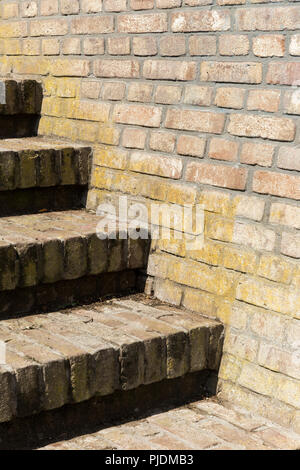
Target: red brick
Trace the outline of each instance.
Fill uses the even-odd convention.
[[[156,7],[159,8],[173,8],[180,7],[182,2],[182,0],[156,0]]]
[[[293,30],[299,28],[300,14],[298,6],[294,7],[289,6],[281,7],[272,6],[268,7],[250,8],[242,9],[238,9],[235,14],[236,15],[237,27],[239,30],[252,31],[256,30],[265,31],[270,31],[275,30],[275,31],[287,29]]]
[[[217,51],[217,41],[215,36],[206,36],[200,35],[202,36],[191,36],[189,40],[189,45],[190,55],[193,56],[198,56],[196,55],[203,56],[201,55],[206,56],[215,55]]]
[[[140,10],[153,9],[154,7],[154,0],[130,0],[130,8],[132,8],[134,10]]]
[[[230,12],[227,10],[222,11],[218,10],[211,11],[209,10],[203,10],[199,11],[193,11],[177,12],[172,15],[171,21],[171,25],[172,31],[177,32],[190,32],[213,31],[220,31],[229,30],[231,25],[230,16]]]
[[[288,256],[295,258],[300,258],[300,237],[299,233],[293,233],[283,232],[282,236],[281,249],[281,253]]]
[[[290,147],[284,146],[279,149],[277,166],[284,169],[300,171],[300,148]]]
[[[119,101],[123,99],[125,95],[126,86],[125,83],[119,82],[106,82],[103,84],[102,97],[105,100],[110,100]]]
[[[300,198],[300,177],[292,175],[280,173],[271,172],[263,171],[255,171],[253,179],[253,190],[258,193],[267,194],[299,200]]]
[[[253,38],[253,51],[254,55],[261,57],[269,57],[276,56],[280,57],[284,56],[285,50],[285,37],[282,35],[264,35],[262,36],[258,36]]]
[[[134,37],[133,40],[133,54],[139,56],[153,56],[157,54],[158,50],[156,39],[156,38],[151,36],[147,36],[145,37]]]
[[[225,116],[222,114],[207,112],[189,110],[179,109],[169,109],[167,112],[165,127],[174,129],[213,133],[217,134],[221,134],[224,128]]]
[[[61,9],[61,13],[64,14],[68,15],[73,14],[78,14],[79,10],[79,0],[60,0]]]
[[[134,105],[120,104],[116,106],[114,112],[114,121],[118,123],[136,125],[151,127],[160,127],[161,122],[162,112],[161,108],[152,106]]]
[[[123,133],[122,144],[125,147],[130,148],[134,148],[143,149],[145,146],[146,139],[147,135],[147,131],[143,129],[126,128]]]
[[[284,118],[270,117],[255,115],[231,114],[228,129],[229,134],[248,137],[258,137],[267,138],[273,140],[292,141],[295,136],[295,123],[290,119]]]
[[[206,81],[220,82],[239,83],[247,83],[254,84],[261,83],[262,79],[262,64],[251,62],[217,62],[202,62],[200,70],[201,70],[201,80]]]
[[[186,44],[185,37],[183,36],[177,35],[173,35],[163,36],[160,40],[160,52],[162,56],[181,56],[185,54],[186,52]]]
[[[105,48],[104,39],[99,37],[90,37],[88,38],[84,38],[83,46],[83,50],[84,54],[89,55],[103,55],[105,51]]]
[[[96,0],[81,0],[81,10],[85,13],[97,13],[101,11],[102,11],[102,1]],[[118,0],[114,0],[115,3],[119,1]]]
[[[63,40],[62,53],[66,55],[70,54],[79,55],[80,55],[81,51],[81,47],[80,38],[76,38],[72,37],[71,38],[67,38]]]
[[[284,104],[284,111],[288,114],[295,114],[300,115],[300,88],[296,89],[285,92],[283,106]]]
[[[149,60],[144,61],[143,76],[148,79],[167,80],[179,80],[183,81],[194,80],[196,75],[196,62],[178,61],[156,60]]]
[[[216,138],[212,138],[210,143],[208,155],[210,158],[215,159],[229,161],[233,161],[237,160],[238,148],[239,146],[237,142],[230,141],[225,139]]]
[[[127,9],[127,1],[125,0],[104,0],[104,7],[105,11],[113,12],[117,12],[126,11]],[[97,2],[97,0],[92,0],[95,1]]]
[[[274,62],[269,64],[266,80],[268,84],[292,85],[300,85],[300,62],[294,62],[286,63],[278,62]]]
[[[128,101],[143,102],[147,102],[151,101],[153,86],[151,83],[135,82],[135,83],[130,83],[127,97]]]
[[[20,11],[21,17],[25,17],[30,18],[37,16],[37,12],[38,8],[37,7],[37,3],[33,1],[24,1],[20,3]]]
[[[71,24],[71,34],[103,34],[110,33],[114,31],[114,20],[113,16],[95,16],[91,17],[80,17],[72,19]]]
[[[263,166],[270,167],[272,164],[274,153],[274,146],[268,144],[254,143],[248,143],[243,144],[240,157],[240,162],[252,165],[258,165]]]
[[[114,55],[125,55],[130,54],[130,38],[128,37],[110,37],[112,38],[108,38],[107,45],[107,50],[109,54]]]
[[[177,148],[177,153],[181,155],[185,155],[197,157],[201,158],[204,154],[206,141],[205,140],[205,139],[188,135],[180,135],[178,139]]]
[[[155,101],[156,103],[167,104],[176,104],[180,102],[182,91],[181,87],[177,86],[169,85],[159,85],[156,90],[155,97]]]
[[[246,186],[247,170],[243,168],[235,168],[230,166],[220,165],[215,165],[202,162],[193,162],[188,164],[186,172],[186,180],[189,181],[216,186],[233,189],[244,190]]]
[[[201,106],[209,106],[211,103],[213,93],[213,89],[212,87],[192,85],[187,85],[185,89],[184,103],[189,104]]]
[[[248,99],[247,104],[247,109],[252,110],[259,110],[269,112],[274,112],[278,111],[280,103],[280,91],[274,90],[262,90],[256,89],[258,90],[250,90]]]
[[[225,34],[220,36],[219,41],[219,45],[220,55],[233,56],[248,55],[250,46],[248,37],[245,35],[233,35]]]
[[[54,39],[43,39],[42,42],[42,51],[43,55],[59,55],[60,51],[60,43],[59,39],[56,39],[52,38]]]
[[[167,20],[167,15],[164,13],[156,13],[152,14],[148,14],[136,15],[131,14],[127,15],[123,15],[118,18],[118,31],[124,33],[148,33],[163,32],[167,31],[168,27]]]
[[[300,34],[296,34],[291,37],[291,38],[289,50],[290,54],[294,56],[300,56]]]
[[[155,175],[169,178],[178,179],[182,176],[182,169],[183,167],[181,158],[175,158],[168,156],[161,156],[153,154],[146,154],[139,152],[134,152],[131,156],[129,167],[129,169],[133,171]]]
[[[153,150],[169,153],[173,152],[175,147],[176,135],[171,133],[165,132],[151,132],[150,140],[149,143],[149,147]]]
[[[38,20],[32,21],[30,24],[30,36],[60,36],[64,35],[68,33],[69,25],[66,19],[52,19],[50,20],[42,20],[44,21]]]
[[[95,75],[99,77],[112,78],[139,78],[139,61],[129,60],[103,59],[94,61],[94,71]]]
[[[243,107],[245,92],[245,90],[241,88],[229,87],[222,87],[217,89],[216,94],[215,101],[215,105],[220,107],[238,109],[242,109]]]
[[[59,8],[58,4],[58,0],[41,0],[40,7],[40,12],[41,16],[49,16],[58,14]]]

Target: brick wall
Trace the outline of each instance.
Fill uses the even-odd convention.
[[[221,320],[227,328],[219,385],[222,395],[300,432],[300,232],[300,135],[299,124],[300,102],[300,6],[297,1],[259,0],[46,0],[29,1],[2,0],[0,30],[0,76],[37,78],[43,83],[44,97],[39,133],[94,143],[95,149],[92,187],[89,194],[89,208],[95,209],[98,203],[124,193],[147,202],[164,202],[169,204],[202,203],[205,208],[205,243],[203,248],[192,252],[174,236],[171,241],[157,240],[150,257],[147,289],[160,298]]]

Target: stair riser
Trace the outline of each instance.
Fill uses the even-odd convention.
[[[118,272],[107,273],[91,276],[87,276],[77,279],[66,281],[61,281],[49,284],[42,284],[33,287],[17,289],[0,293],[0,319],[6,319],[17,315],[23,315],[36,312],[57,310],[75,305],[92,302],[106,297],[124,295],[143,291],[139,282],[139,272],[135,270],[126,270]]]
[[[41,110],[43,93],[41,84],[31,80],[18,81],[12,80],[2,80],[0,83],[0,138],[18,138],[35,136],[37,133]]]
[[[146,267],[148,248],[149,244],[148,240],[100,240],[95,233],[85,236],[56,231],[52,237],[45,241],[44,233],[40,234],[41,240],[27,238],[26,243],[19,239],[19,234],[12,231],[10,234],[6,233],[5,240],[17,241],[17,245],[10,245],[0,246],[0,261],[1,265],[0,278],[0,291],[13,291],[19,288],[33,287],[43,284],[54,283],[65,280],[81,279],[86,276],[112,272],[119,272],[128,269],[142,269]],[[16,227],[21,231],[22,227]]]
[[[71,185],[88,185],[91,162],[91,148],[86,148],[74,149],[70,148],[58,149],[32,149],[15,151],[10,149],[8,141],[0,141],[0,191],[6,191],[18,189],[25,189],[39,187],[51,187]],[[14,139],[12,147],[19,145],[21,141]]]
[[[37,135],[40,116],[38,115],[23,115],[5,116],[0,116],[0,139],[23,138],[28,137],[32,137]]]
[[[61,186],[42,188],[19,189],[11,191],[0,191],[0,217],[5,217],[9,216],[50,211],[63,211],[84,208],[86,204],[87,194],[87,186],[73,185],[75,186]]]
[[[8,80],[0,80],[0,115],[6,115],[6,116],[27,114],[25,115],[39,115],[41,110],[42,100],[43,96],[42,85],[35,81],[31,80],[25,80],[19,81],[7,79]]]
[[[125,419],[131,420],[134,418],[138,419],[146,414],[165,406],[169,407],[182,405],[192,400],[214,395],[216,390],[216,374],[209,371],[202,371],[197,373],[189,374],[181,378],[163,381],[128,391],[118,391],[113,394],[102,397],[97,397],[84,402],[65,406],[57,410],[47,411],[31,417],[14,419],[10,422],[0,424],[0,431],[1,437],[0,450],[5,450],[26,448],[32,449],[59,439],[63,432],[63,437],[83,434],[86,429],[90,434],[93,430],[98,431],[100,426],[106,426]],[[206,387],[208,383],[213,384],[211,388]]]

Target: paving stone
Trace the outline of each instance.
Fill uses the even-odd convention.
[[[194,402],[194,403],[170,410],[159,410],[154,414],[142,419],[131,421],[125,424],[116,424],[92,433],[54,443],[40,449],[45,450],[115,449],[122,450],[234,450],[246,450],[251,449],[260,450],[278,450],[299,449],[300,436],[286,429],[271,423],[263,418],[256,416],[241,408],[237,411],[228,403],[220,403],[214,398]],[[238,424],[242,424],[248,429],[242,429],[232,425],[231,420],[238,420]],[[261,425],[259,430],[252,429],[255,423]],[[221,420],[216,415],[221,416]]]

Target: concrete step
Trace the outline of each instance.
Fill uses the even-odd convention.
[[[153,306],[148,298],[141,296],[92,304],[84,307],[75,307],[68,310],[0,321],[0,340],[6,344],[6,364],[0,367],[0,422],[5,423],[13,420],[60,408],[67,404],[78,404],[94,398],[111,397],[108,401],[113,401],[114,394],[118,393],[118,402],[121,406],[122,394],[144,386],[184,377],[192,373],[209,370],[214,371],[218,370],[222,350],[223,328],[219,323],[192,313],[168,306],[157,301]],[[175,386],[173,393],[178,393]],[[56,421],[60,416],[56,414]]]
[[[0,82],[0,138],[25,137],[36,135],[40,114],[42,102],[42,86],[38,82],[31,80],[20,80],[2,79]]]
[[[92,152],[90,148],[63,141],[39,137],[18,139],[8,139],[0,140],[0,215],[10,215],[18,213],[35,212],[41,210],[70,209],[84,206],[89,179]]]
[[[68,306],[75,302],[86,301],[108,295],[114,295],[136,289],[137,283],[137,271],[146,267],[149,241],[140,239],[135,241],[130,238],[120,239],[118,232],[116,239],[100,240],[97,235],[97,226],[101,218],[84,210],[67,211],[43,213],[0,218],[0,317],[29,312],[39,309],[54,309]]]

